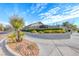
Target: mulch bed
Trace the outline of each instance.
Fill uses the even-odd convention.
[[[18,53],[23,56],[37,56],[39,53],[39,48],[36,43],[26,40],[21,41],[23,42],[12,43],[8,43],[8,45],[11,49],[17,53]]]

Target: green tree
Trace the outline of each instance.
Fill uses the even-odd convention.
[[[70,24],[70,28],[74,31],[78,30],[77,29],[77,26],[73,24]]]
[[[75,31],[77,28],[77,26],[68,22],[64,22],[63,25],[64,26],[68,29]]]
[[[0,24],[0,31],[4,31],[4,27],[3,24]]]
[[[24,26],[24,22],[23,18],[22,18],[18,16],[14,16],[10,18],[10,23],[15,30],[16,32],[16,41],[18,42],[22,40],[20,37],[20,31],[23,27]]]
[[[70,25],[69,22],[64,22],[63,25],[64,26],[68,27]]]

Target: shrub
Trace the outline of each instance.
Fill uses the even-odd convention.
[[[37,33],[65,33],[67,31],[65,29],[61,28],[48,28],[46,29],[31,29],[27,30],[28,32]]]
[[[44,30],[44,33],[65,33],[65,30]]]
[[[40,34],[45,33],[43,31],[39,31]]]
[[[52,33],[52,30],[44,30],[44,33]]]
[[[21,37],[18,39],[22,41],[23,39],[23,37],[25,33],[20,31],[19,36]]]
[[[61,30],[57,30],[56,33],[65,33],[65,30],[63,29]]]
[[[16,37],[15,33],[11,33],[13,34],[9,34],[8,37],[8,42],[16,42]]]
[[[23,37],[25,33],[24,32],[20,32],[20,36]]]
[[[35,30],[30,31],[33,33],[39,33]]]
[[[61,32],[64,33],[67,31],[63,29]]]
[[[10,34],[8,36],[8,42],[16,42],[16,34],[14,33]],[[19,32],[19,34],[22,41],[23,35],[24,37],[24,32]]]
[[[76,31],[79,33],[79,30]]]

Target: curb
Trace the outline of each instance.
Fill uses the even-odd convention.
[[[9,47],[7,44],[6,40],[5,43],[5,47],[8,51],[10,53],[14,55],[15,56],[21,56],[21,55],[15,52],[10,48]]]
[[[42,34],[30,33],[25,34],[27,35],[34,38],[47,39],[70,39],[71,38],[71,34],[69,33],[62,33],[56,34],[58,33],[50,34]]]
[[[5,40],[6,39],[2,39],[1,38],[0,43]]]

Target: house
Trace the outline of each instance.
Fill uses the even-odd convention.
[[[37,22],[35,23],[34,23],[24,27],[24,29],[39,29],[48,28],[48,25],[45,25],[41,22]]]
[[[37,22],[35,23],[34,23],[24,27],[23,30],[32,29],[41,29],[54,28],[65,28],[62,26],[57,26],[59,25],[55,26],[52,26],[46,25],[41,22]]]

